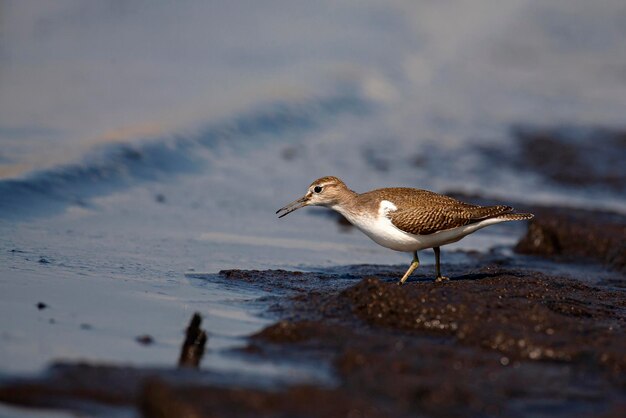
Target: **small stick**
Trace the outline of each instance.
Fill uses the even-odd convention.
[[[202,318],[199,313],[194,313],[186,330],[186,336],[183,344],[181,348],[181,352],[178,365],[180,367],[198,368],[204,353],[206,343],[208,338],[205,331],[200,328]]]

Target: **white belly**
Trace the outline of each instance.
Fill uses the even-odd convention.
[[[403,252],[411,252],[440,246],[456,242],[477,230],[496,223],[504,222],[505,220],[494,218],[463,226],[426,235],[418,235],[407,233],[395,227],[385,213],[388,208],[383,207],[381,202],[381,210],[375,216],[369,217],[356,217],[352,213],[340,211],[351,223],[378,244],[390,249]]]

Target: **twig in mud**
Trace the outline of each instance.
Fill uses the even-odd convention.
[[[192,318],[186,331],[186,336],[182,346],[178,366],[183,367],[198,368],[204,353],[207,337],[206,332],[200,328],[202,318],[198,313],[194,313]]]

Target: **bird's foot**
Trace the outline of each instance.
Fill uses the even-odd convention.
[[[399,281],[396,283],[398,286],[402,286],[404,282],[403,281]]]
[[[440,282],[449,281],[449,278],[444,276],[438,276],[437,278],[436,276],[435,282],[439,283]]]

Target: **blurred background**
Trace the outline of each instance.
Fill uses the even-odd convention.
[[[4,289],[0,301],[3,336],[0,367],[6,371],[29,371],[60,355],[151,362],[168,361],[177,343],[179,328],[192,309],[211,310],[218,345],[259,327],[259,320],[233,308],[242,291],[187,282],[185,271],[214,273],[224,268],[315,268],[362,263],[404,264],[408,256],[380,248],[363,236],[341,227],[323,211],[306,208],[278,221],[273,211],[302,195],[314,178],[335,174],[358,192],[386,186],[405,186],[460,193],[526,204],[554,204],[626,212],[626,3],[622,0],[415,1],[411,0],[203,1],[16,1],[0,1],[0,275]],[[519,236],[497,227],[461,241],[451,248],[486,251],[496,246],[510,246]],[[164,344],[147,355],[131,339],[138,328],[159,325],[152,331]],[[41,299],[58,308],[52,330],[47,316],[33,316],[32,305]],[[68,348],[67,343],[82,334],[85,323],[96,330],[90,347]],[[24,314],[23,335],[7,317]],[[25,336],[31,331],[40,336],[36,343]]]

